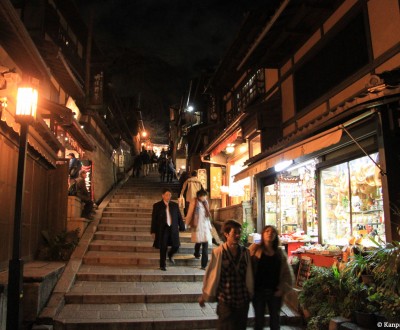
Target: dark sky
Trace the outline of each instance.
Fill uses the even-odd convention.
[[[100,47],[106,51],[118,52],[125,47],[144,55],[158,58],[180,71],[184,71],[184,78],[189,79],[202,69],[217,65],[220,59],[231,43],[239,28],[246,8],[251,0],[86,0],[77,1],[81,7],[84,17],[88,17],[88,8],[93,6],[95,15],[95,36]]]
[[[113,60],[109,68],[112,78],[112,86],[124,99],[131,99],[124,104],[136,104],[139,94],[143,120],[147,122],[161,122],[167,128],[169,117],[169,105],[179,105],[183,96],[188,89],[190,80],[204,71],[214,70],[236,36],[250,3],[259,0],[75,0],[87,22],[91,8],[94,13],[94,35],[97,45]],[[155,127],[152,131],[160,131]]]

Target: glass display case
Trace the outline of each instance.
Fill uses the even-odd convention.
[[[374,163],[369,157],[365,156],[351,161],[340,164],[321,170],[320,180],[321,194],[321,219],[322,241],[324,243],[343,245],[347,245],[350,237],[360,237],[364,238],[370,236],[385,240],[383,207],[381,187],[381,180],[379,170]],[[369,155],[376,161],[378,154]]]
[[[289,234],[298,231],[304,231],[313,241],[317,241],[318,237],[318,224],[316,210],[315,187],[315,161],[311,159],[307,164],[301,165],[278,174],[274,184],[264,186],[264,199],[265,221],[265,225],[275,225],[281,234]]]
[[[303,229],[302,212],[301,208],[302,204],[302,198],[300,181],[299,177],[295,176],[284,175],[280,175],[277,180],[278,192],[279,196],[278,201],[277,224],[278,228],[280,228],[282,234],[294,232],[298,229]]]
[[[276,186],[277,185],[273,184],[272,185],[268,185],[264,187],[264,191],[265,213],[265,225],[271,225],[276,226],[277,224],[277,197]]]

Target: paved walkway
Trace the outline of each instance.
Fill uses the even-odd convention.
[[[159,259],[159,251],[152,248],[152,239],[150,233],[151,212],[153,203],[161,199],[161,188],[167,186],[175,190],[173,197],[178,198],[177,184],[160,183],[157,174],[151,174],[148,178],[130,179],[110,196],[100,207],[101,214],[85,234],[79,247],[67,267],[67,272],[58,285],[46,311],[42,315],[42,319],[53,319],[56,330],[148,329],[214,329],[216,324],[215,304],[208,303],[205,308],[200,308],[197,302],[201,290],[204,271],[200,269],[200,261],[193,256],[193,245],[190,241],[190,233],[181,234],[181,249],[175,258],[176,265],[167,264],[167,273],[158,269]],[[283,323],[288,326],[282,329],[298,329],[289,325],[301,325],[301,317],[284,305],[281,313]],[[252,321],[253,311],[249,310],[249,325]]]

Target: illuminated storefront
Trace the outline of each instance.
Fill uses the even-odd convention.
[[[312,159],[304,163],[294,166],[277,174],[273,183],[271,184],[266,183],[263,188],[264,200],[263,199],[264,211],[265,225],[273,225],[277,227],[280,232],[285,234],[297,231],[303,231],[307,233],[311,239],[316,241],[318,237],[318,224],[316,216],[316,201],[315,194],[316,190],[315,173],[315,167],[316,161]]]
[[[385,191],[382,176],[382,166],[378,151],[379,139],[374,116],[367,113],[354,120],[288,147],[251,165],[236,174],[234,181],[238,182],[253,174],[258,186],[257,200],[260,204],[257,228],[261,228],[265,225],[275,225],[281,234],[307,234],[307,240],[324,244],[344,246],[348,244],[350,238],[354,238],[366,245],[372,244],[367,236],[381,242],[388,240],[387,229],[392,227],[385,218]],[[278,160],[287,162],[286,168],[277,168],[283,163]]]

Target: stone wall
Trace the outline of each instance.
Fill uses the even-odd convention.
[[[84,159],[92,160],[92,169],[93,173],[92,180],[92,188],[94,191],[94,200],[97,201],[103,198],[107,194],[117,181],[117,168],[112,159],[111,155],[106,154],[106,152],[97,143],[94,152],[87,152],[84,157]]]
[[[251,202],[246,201],[236,205],[229,206],[222,208],[217,208],[213,210],[213,215],[214,225],[219,232],[223,224],[226,220],[233,219],[243,224],[243,222],[250,222],[254,227],[254,223],[252,211],[252,206]]]

